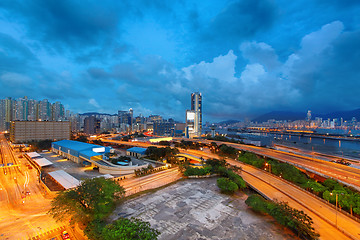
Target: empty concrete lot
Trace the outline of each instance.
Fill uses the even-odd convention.
[[[163,240],[188,239],[192,240],[207,239],[249,239],[253,240],[262,239],[297,239],[294,235],[289,233],[273,222],[271,218],[255,214],[244,202],[248,196],[242,193],[235,196],[229,196],[221,194],[216,185],[216,179],[193,179],[179,182],[169,187],[160,190],[154,193],[147,194],[128,201],[118,207],[110,217],[111,221],[121,217],[135,217],[149,222],[153,228],[160,230],[161,234],[159,239]]]

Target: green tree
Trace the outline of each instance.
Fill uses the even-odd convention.
[[[222,144],[221,146],[220,144],[219,150],[219,154],[225,156],[234,157],[238,154],[238,150],[230,146],[225,145],[227,144]]]
[[[121,218],[103,228],[102,233],[102,240],[139,240],[137,239],[145,240],[153,240],[157,239],[157,238],[160,233],[158,230],[151,228],[149,222],[144,222],[138,219],[133,218],[129,219],[125,218]]]
[[[254,195],[250,195],[245,202],[248,206],[252,207],[253,210],[257,212],[265,214],[265,213],[269,214],[271,210],[275,207],[275,204],[270,201],[265,200],[263,197],[258,194],[252,194]]]
[[[300,211],[291,207],[285,202],[281,202],[276,204],[276,208],[272,209],[270,213],[280,224],[284,225],[297,232],[299,236],[302,236],[307,239],[318,239],[319,235],[312,226],[313,222],[312,218],[310,217],[302,211]]]
[[[222,192],[228,194],[232,194],[238,190],[239,189],[236,183],[227,178],[220,178],[218,179],[217,180],[217,184],[221,191]]]
[[[330,202],[330,201],[332,197],[330,193],[331,192],[327,190],[325,191],[324,191],[322,196],[323,198],[324,199],[329,202]]]
[[[258,194],[253,195],[249,196],[245,203],[253,208],[253,210],[262,213],[267,213],[276,219],[277,222],[291,229],[306,239],[318,239],[319,234],[315,232],[314,228],[312,227],[313,223],[312,219],[306,214],[302,211],[292,208],[286,203],[282,202],[279,203],[266,200]]]
[[[238,187],[240,189],[245,189],[247,187],[246,183],[243,179],[242,177],[230,170],[227,170],[227,174],[228,178],[234,182]]]
[[[76,140],[78,141],[87,143],[88,141],[87,137],[83,135],[80,135]]]
[[[249,152],[244,152],[246,153],[241,154],[239,158],[239,160],[243,162],[254,166],[258,168],[262,168],[264,166],[265,160],[262,158],[261,158],[254,154]]]
[[[313,180],[309,180],[304,184],[302,186],[309,191],[313,192],[317,195],[322,194],[327,188],[321,184]]]
[[[101,177],[99,178],[87,179],[81,182],[80,186],[76,188],[61,192],[55,197],[51,203],[51,208],[49,212],[55,219],[60,220],[69,217],[77,222],[80,222],[86,224],[96,219],[103,219],[113,210],[117,202],[123,198],[125,192],[123,188],[111,180]]]
[[[329,191],[332,191],[335,187],[335,186],[339,184],[338,182],[332,179],[329,178],[327,179],[323,182],[323,185],[329,189]]]

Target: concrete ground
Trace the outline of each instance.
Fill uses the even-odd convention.
[[[152,227],[158,229],[161,233],[159,240],[183,240],[187,239],[191,240],[208,239],[249,239],[253,240],[270,239],[278,240],[283,239],[298,239],[294,234],[275,223],[272,218],[254,213],[245,203],[247,197],[243,192],[233,196],[221,194],[216,184],[216,178],[209,179],[194,179],[182,181],[168,187],[149,194],[143,195],[128,201],[119,206],[110,217],[110,220],[114,220],[120,217],[135,217],[150,222]]]
[[[92,167],[85,167],[70,160],[68,160],[54,153],[49,151],[50,152],[43,152],[39,153],[41,156],[47,159],[53,163],[53,165],[41,168],[43,172],[50,172],[58,170],[63,170],[79,180],[83,179],[92,178],[96,176],[100,176],[104,174],[100,174],[98,170],[93,170]]]

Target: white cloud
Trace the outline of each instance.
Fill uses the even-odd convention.
[[[7,72],[2,75],[1,74],[0,80],[4,85],[14,87],[21,85],[27,85],[31,83],[32,81],[30,77],[20,74],[11,72]]]
[[[265,74],[265,72],[264,68],[261,64],[255,63],[257,64],[248,64],[245,68],[245,70],[241,73],[241,77],[240,77],[243,83],[243,84],[248,85],[256,84],[259,83],[259,78]]]
[[[313,55],[321,53],[323,51],[330,46],[335,39],[338,38],[343,31],[344,27],[343,23],[339,21],[335,21],[333,22],[325,25],[319,30],[311,33],[303,37],[301,44],[302,49],[300,50],[300,54],[303,55]]]
[[[203,61],[197,64],[194,64],[188,67],[182,69],[185,75],[185,78],[189,80],[194,80],[195,76],[203,76],[216,79],[222,81],[229,83],[236,81],[235,74],[235,64],[237,57],[231,49],[226,55],[221,55],[213,59],[213,61],[208,63]]]
[[[257,42],[254,41],[250,42],[245,42],[240,45],[240,51],[241,51],[244,58],[250,61],[250,63],[259,63],[263,65],[267,70],[271,70],[279,66],[280,62],[278,61],[278,57],[274,49],[269,45],[263,42]]]
[[[100,106],[96,100],[92,98],[90,99],[89,99],[88,103],[98,109],[99,107],[100,109]]]

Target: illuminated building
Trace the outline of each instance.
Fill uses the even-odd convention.
[[[201,93],[196,92],[191,94],[191,110],[187,110],[186,113],[186,133],[185,135],[190,138],[196,137],[201,135],[202,125],[202,97]]]

